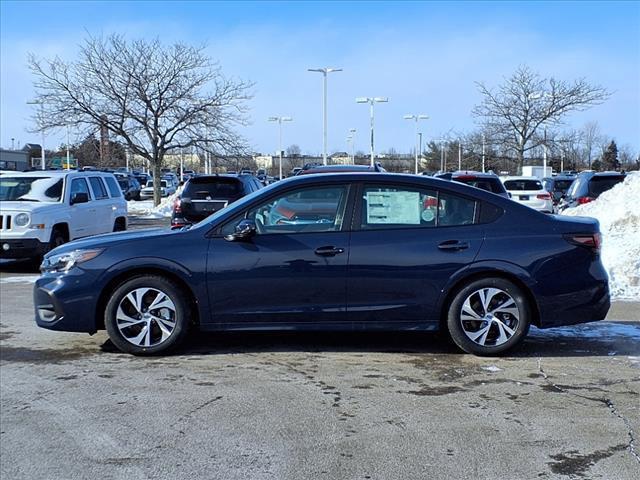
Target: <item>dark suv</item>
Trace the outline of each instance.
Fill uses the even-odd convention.
[[[203,175],[191,178],[187,181],[181,194],[174,204],[171,223],[172,227],[180,227],[198,222],[246,195],[258,190],[262,187],[261,182],[252,175]]]
[[[626,178],[626,174],[619,172],[599,172],[587,171],[579,174],[573,182],[559,206],[559,210],[576,207],[593,201],[606,191],[612,188]]]
[[[436,178],[451,180],[488,191],[506,198],[510,198],[510,197],[499,177],[493,173],[487,173],[472,171],[457,171],[455,172],[446,173],[436,175]]]
[[[552,196],[554,206],[557,206],[562,199],[566,194],[576,177],[575,175],[565,175],[563,174],[552,177],[544,178],[543,183],[545,190],[549,192]]]

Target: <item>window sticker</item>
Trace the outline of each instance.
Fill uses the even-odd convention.
[[[420,212],[420,192],[395,191],[389,192],[367,192],[365,197],[367,204],[367,224],[404,224],[419,225],[421,221]]]

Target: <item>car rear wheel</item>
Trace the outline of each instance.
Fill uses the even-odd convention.
[[[107,305],[105,315],[105,326],[111,340],[120,350],[137,355],[149,355],[165,353],[179,345],[185,338],[188,333],[190,318],[189,303],[186,296],[179,286],[164,277],[145,275],[126,281],[114,291]]]
[[[500,278],[488,278],[471,282],[462,288],[455,296],[448,311],[447,324],[450,336],[459,348],[468,353],[479,355],[494,355],[502,353],[518,345],[528,333],[531,316],[531,309],[525,296],[521,289],[510,281]]]

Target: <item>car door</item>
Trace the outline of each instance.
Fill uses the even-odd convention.
[[[113,231],[114,224],[112,203],[111,202],[104,183],[101,177],[97,176],[91,176],[89,179],[90,186],[92,190],[94,199],[92,212],[94,216],[94,219],[92,223],[91,233],[92,235],[106,233]]]
[[[95,208],[93,204],[93,199],[86,178],[71,178],[68,202],[70,211],[69,222],[69,227],[71,239],[73,239],[91,235],[94,222],[94,212]],[[85,203],[78,203],[71,205],[71,200],[76,193],[86,193],[89,201]]]
[[[351,236],[347,286],[347,309],[350,319],[357,323],[381,327],[388,326],[397,327],[399,323],[437,322],[439,317],[436,307],[440,294],[450,277],[473,261],[479,250],[484,236],[481,226],[475,225],[476,200],[440,190],[386,183],[382,184],[366,184],[361,187],[354,216],[354,229]]]
[[[207,268],[209,294],[213,321],[218,323],[254,326],[261,324],[265,326],[278,324],[307,325],[322,322],[339,322],[345,320],[346,300],[346,278],[349,241],[348,222],[345,218],[350,190],[347,184],[299,187],[273,196],[246,210],[224,225],[211,240]],[[256,234],[247,241],[227,241],[223,236],[233,232],[236,224],[243,218],[253,220],[258,228]]]

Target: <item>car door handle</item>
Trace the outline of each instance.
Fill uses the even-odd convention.
[[[325,247],[320,247],[316,249],[315,250],[315,254],[322,256],[336,256],[334,255],[340,254],[344,252],[344,248],[337,247],[331,246],[323,246]]]
[[[455,240],[448,240],[450,241],[445,241],[439,244],[438,243],[438,248],[442,250],[452,250],[452,251],[468,249],[470,244],[467,242],[463,242]]]

